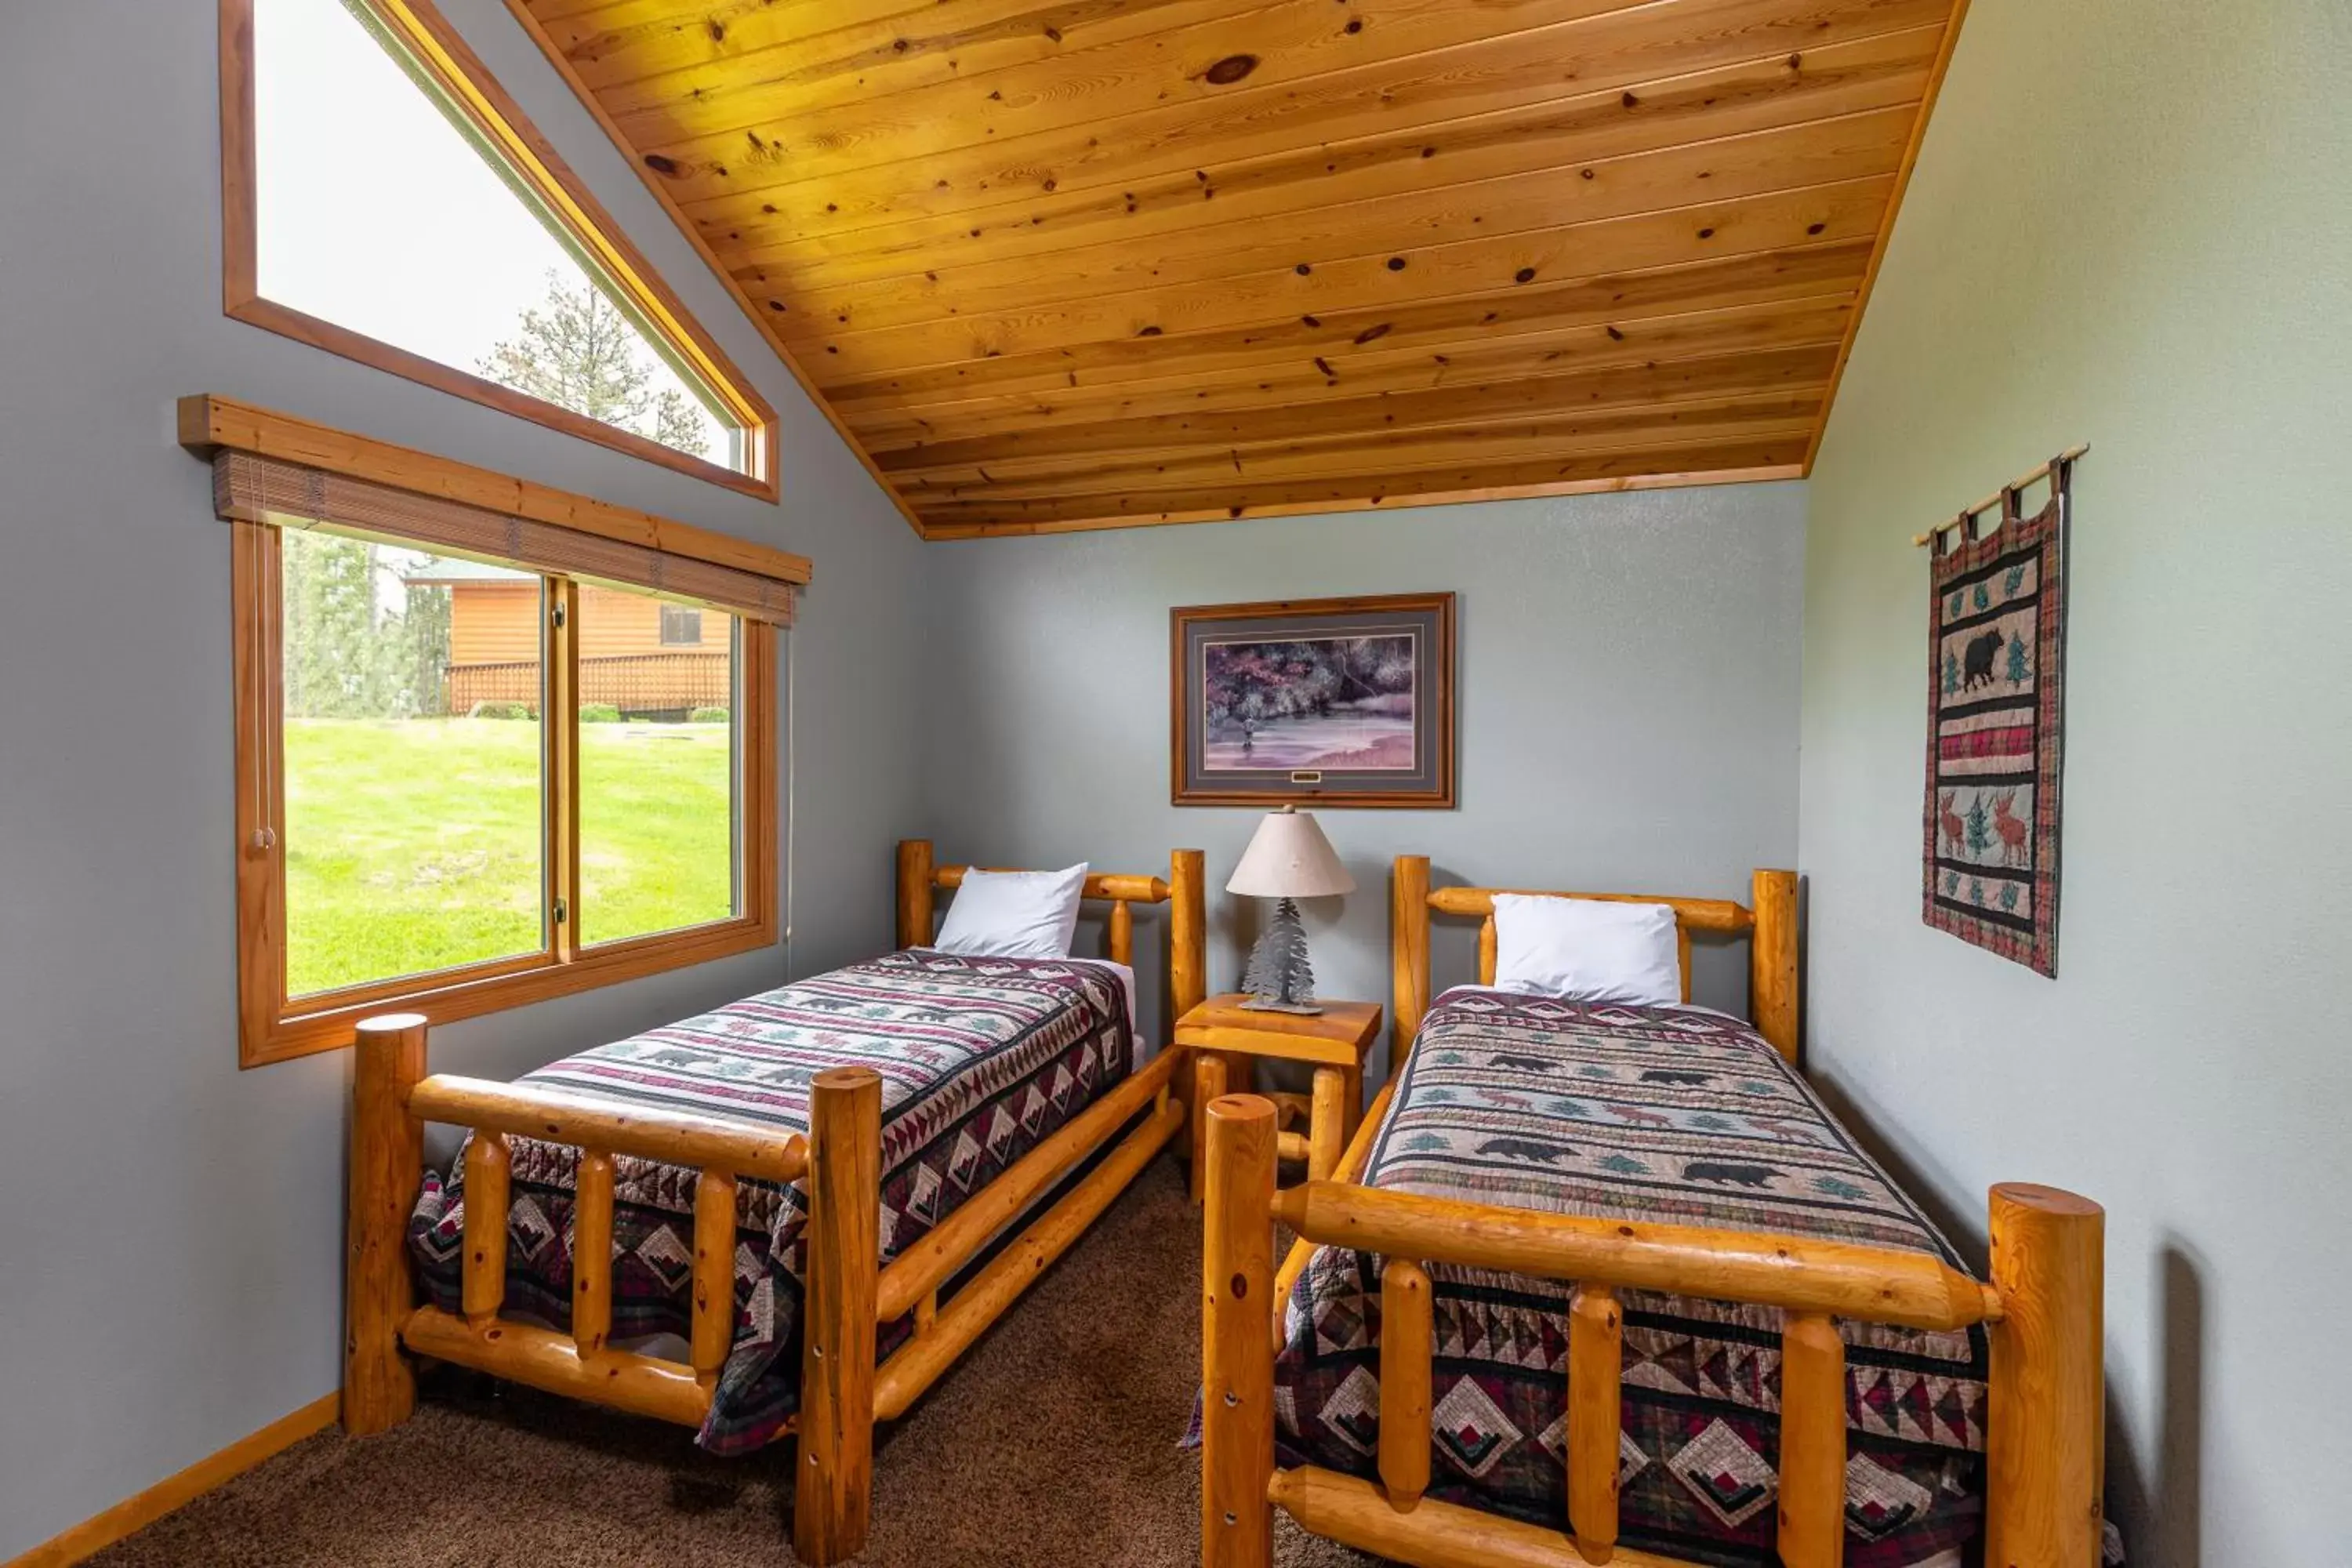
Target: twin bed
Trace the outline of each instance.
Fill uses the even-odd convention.
[[[1758,872],[1750,900],[1621,900],[1669,907],[1685,1004],[1693,931],[1748,939],[1752,1023],[1688,1005],[1582,1002],[1496,988],[1496,889],[1430,887],[1427,859],[1401,857],[1391,883],[1396,1069],[1331,1178],[1277,1192],[1274,1106],[1247,1095],[1206,1105],[1202,1553],[1205,1568],[1267,1568],[1276,1506],[1313,1532],[1426,1568],[1571,1568],[1582,1563],[1941,1568],[1972,1558],[2015,1568],[2089,1568],[2099,1549],[2101,1211],[2067,1193],[2006,1184],[1991,1194],[1992,1283],[1976,1281],[1932,1224],[1840,1128],[1798,1072],[1797,888],[1792,873]],[[406,1418],[415,1392],[406,1352],[689,1426],[719,1453],[796,1436],[793,1549],[809,1564],[855,1557],[868,1531],[873,1424],[899,1416],[1115,1199],[1183,1123],[1175,1046],[1139,1060],[1132,973],[1135,905],[1166,904],[1171,999],[1179,1016],[1205,991],[1202,857],[1177,850],[1167,876],[1088,876],[1084,895],[1108,901],[1107,959],[954,955],[931,949],[934,895],[967,879],[915,840],[898,849],[898,951],[557,1062],[509,1085],[426,1074],[424,1020],[393,1016],[360,1026],[352,1142],[345,1426],[367,1434]],[[1431,999],[1431,914],[1482,917],[1479,982]],[[466,1130],[463,1157],[446,1173],[424,1165],[425,1121]],[[1275,1224],[1297,1237],[1277,1271]]]
[[[1940,1568],[1973,1559],[2019,1568],[2090,1568],[2101,1548],[2100,1211],[2071,1194],[2005,1184],[1991,1194],[1992,1284],[1973,1280],[1947,1240],[1831,1116],[1797,1070],[1797,888],[1790,873],[1758,872],[1750,903],[1643,899],[1673,909],[1686,999],[1691,931],[1746,935],[1751,950],[1752,1024],[1690,1006],[1585,1002],[1496,990],[1496,889],[1430,888],[1428,861],[1403,857],[1392,877],[1397,1070],[1331,1179],[1276,1192],[1273,1106],[1247,1096],[1207,1105],[1202,1561],[1210,1568],[1264,1568],[1277,1505],[1311,1532],[1427,1568],[1565,1568],[1601,1563]],[[1481,915],[1480,984],[1430,999],[1431,913]],[[1276,1220],[1299,1238],[1277,1271],[1268,1233]]]
[[[424,1021],[404,1015],[360,1026],[352,1153],[345,1427],[361,1434],[396,1425],[414,1406],[410,1352],[693,1427],[709,1449],[738,1453],[796,1433],[793,1546],[802,1562],[828,1564],[856,1555],[867,1534],[873,1425],[902,1413],[1115,1198],[1177,1131],[1186,1111],[1169,1091],[1179,1050],[1139,1061],[1131,963],[1136,904],[1168,906],[1169,984],[1178,1011],[1198,1001],[1204,966],[1202,856],[1177,850],[1167,876],[1089,875],[1084,896],[1108,901],[1108,960],[954,954],[930,950],[934,892],[963,883],[968,868],[934,866],[929,844],[910,840],[898,850],[898,951],[563,1059],[507,1085],[425,1073]],[[427,1121],[467,1130],[463,1156],[447,1174],[424,1168],[421,1134]],[[685,1359],[647,1353],[667,1336]]]

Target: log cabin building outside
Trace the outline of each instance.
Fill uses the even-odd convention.
[[[594,584],[583,584],[580,607],[580,701],[586,707],[610,706],[627,718],[685,720],[698,710],[730,709],[732,704],[732,619],[724,613]],[[447,713],[473,714],[483,703],[537,705],[541,687],[541,584],[537,575],[486,563],[444,558],[404,573],[402,582],[409,587],[446,587],[451,595],[448,661],[445,680]]]

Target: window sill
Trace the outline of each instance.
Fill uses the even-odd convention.
[[[394,982],[298,1000],[266,1030],[242,1032],[239,1066],[251,1068],[349,1047],[357,1023],[386,1012],[417,1012],[437,1026],[774,946],[780,935],[774,921],[746,918],[594,946],[564,962],[544,957],[501,961],[421,978],[414,989],[403,989]]]

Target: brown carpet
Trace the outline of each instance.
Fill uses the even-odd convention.
[[[1084,1238],[877,1446],[874,1535],[860,1563],[877,1568],[1081,1568],[1091,1563],[1184,1568],[1198,1564],[1198,1453],[1179,1447],[1198,1380],[1200,1226],[1172,1160],[1163,1155]],[[331,1431],[310,1439],[90,1561],[102,1568],[772,1568],[791,1563],[787,1444],[746,1459],[718,1460],[698,1452],[684,1431],[444,1370],[408,1425],[361,1442]],[[1278,1517],[1276,1560],[1282,1568],[1367,1568],[1374,1560],[1303,1534]]]

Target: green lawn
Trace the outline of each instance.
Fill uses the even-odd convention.
[[[539,950],[542,927],[541,727],[529,721],[457,719],[388,721],[289,719],[285,726],[289,994],[296,995]],[[728,917],[733,907],[730,731],[726,724],[582,724],[582,897],[575,915],[582,942],[605,942]]]

